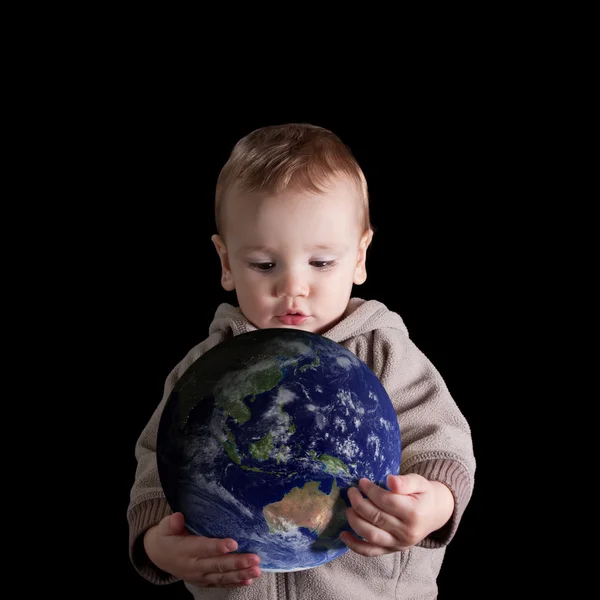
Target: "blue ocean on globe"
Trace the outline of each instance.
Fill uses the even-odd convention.
[[[364,476],[384,487],[387,474],[399,474],[401,447],[398,421],[390,399],[379,379],[355,354],[324,336],[290,328],[262,329],[232,337],[203,354],[186,371],[168,397],[158,426],[157,459],[159,476],[170,508],[183,513],[188,532],[216,538],[234,538],[238,543],[238,552],[259,554],[262,572],[295,571],[317,567],[343,555],[349,549],[338,537],[343,530],[351,530],[344,511],[350,505],[346,491]]]

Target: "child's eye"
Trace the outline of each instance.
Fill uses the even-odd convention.
[[[254,263],[250,263],[250,266],[255,269],[261,271],[269,271],[273,268],[275,267],[275,263],[269,262],[258,262]]]
[[[332,267],[336,262],[335,260],[332,260],[328,261],[311,261],[310,264],[312,266],[321,269]]]

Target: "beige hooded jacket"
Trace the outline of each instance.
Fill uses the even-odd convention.
[[[437,597],[437,579],[447,545],[453,537],[473,491],[475,466],[470,427],[451,396],[440,374],[410,339],[401,317],[379,302],[352,298],[343,319],[323,335],[351,350],[373,370],[385,387],[397,412],[402,440],[401,474],[416,473],[430,480],[440,481],[450,488],[455,498],[455,511],[447,525],[407,551],[366,558],[351,551],[320,567],[291,573],[264,573],[249,586],[242,588],[201,588],[185,584],[195,599],[210,600],[309,600],[432,599]],[[209,337],[191,349],[167,377],[162,399],[136,443],[135,454],[138,463],[127,512],[130,534],[130,557],[134,567],[141,576],[155,584],[173,583],[176,579],[156,568],[149,560],[143,548],[143,533],[172,512],[165,499],[158,476],[156,458],[156,441],[158,425],[163,407],[176,382],[198,357],[228,337],[255,330],[237,308],[221,303],[209,328]]]

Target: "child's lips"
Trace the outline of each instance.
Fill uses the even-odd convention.
[[[286,325],[299,325],[305,321],[309,318],[309,316],[299,312],[297,313],[288,313],[281,315],[277,317],[280,321],[282,323]]]

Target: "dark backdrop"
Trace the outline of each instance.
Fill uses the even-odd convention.
[[[208,326],[219,303],[236,301],[220,288],[218,259],[212,245],[214,185],[219,171],[236,140],[258,126],[293,121],[309,122],[332,129],[350,146],[366,174],[370,189],[373,222],[377,229],[368,259],[368,280],[355,294],[380,300],[402,316],[414,341],[436,366],[472,427],[478,467],[474,494],[458,533],[448,549],[439,580],[441,598],[481,598],[498,566],[496,555],[503,553],[501,542],[489,533],[499,520],[494,508],[496,472],[489,466],[500,451],[491,433],[499,427],[491,352],[505,332],[497,315],[506,295],[497,283],[503,275],[500,251],[503,237],[501,223],[507,195],[505,172],[509,167],[501,145],[505,124],[484,101],[479,104],[423,99],[404,115],[387,116],[374,110],[341,118],[335,110],[288,110],[269,107],[259,110],[196,110],[196,106],[133,95],[95,114],[93,164],[87,164],[92,182],[91,207],[79,227],[82,240],[93,230],[89,288],[95,302],[86,319],[94,328],[93,342],[103,346],[98,362],[102,375],[97,378],[103,417],[94,446],[99,462],[96,495],[100,503],[98,535],[103,541],[98,568],[108,575],[108,584],[137,598],[188,598],[181,586],[153,587],[135,574],[128,560],[126,511],[135,470],[134,443],[161,397],[166,375],[191,347],[206,337]]]

